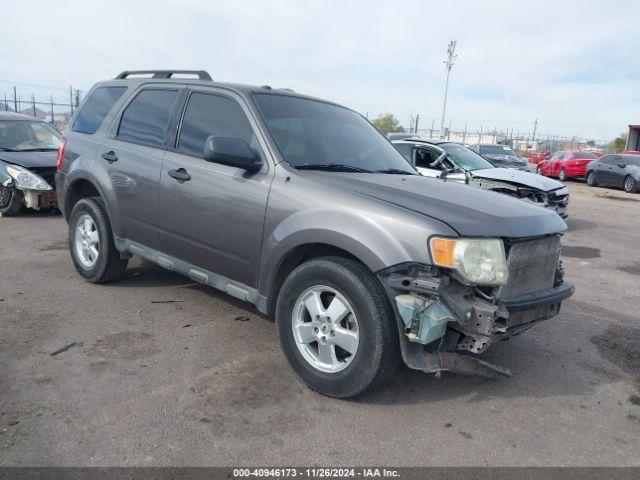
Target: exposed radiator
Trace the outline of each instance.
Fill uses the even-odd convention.
[[[509,274],[507,283],[500,288],[499,298],[504,301],[526,294],[542,291],[553,287],[560,251],[560,236],[556,235],[513,243],[509,249],[507,261]]]

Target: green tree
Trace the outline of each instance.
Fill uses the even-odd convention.
[[[586,143],[586,145],[590,147],[591,148],[592,148],[596,145],[596,141],[594,140],[588,140]]]
[[[398,119],[396,119],[394,115],[390,113],[386,113],[388,114],[381,115],[372,121],[373,125],[382,133],[386,136],[390,133],[397,132],[403,132],[406,130],[399,123]]]
[[[627,139],[627,135],[628,134],[624,133],[615,138],[611,141],[609,146],[609,150],[616,153],[623,151],[626,147]]]

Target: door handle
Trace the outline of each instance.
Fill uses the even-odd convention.
[[[118,160],[118,158],[116,154],[112,151],[107,151],[109,152],[103,152],[101,156],[102,158],[110,163],[112,163]]]
[[[175,169],[168,171],[168,175],[177,180],[180,182],[189,181],[191,178],[187,171],[183,168],[178,168],[180,169]]]

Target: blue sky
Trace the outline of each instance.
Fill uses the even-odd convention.
[[[478,1],[435,2],[406,0],[401,2],[353,1],[303,1],[129,0],[52,2],[35,0],[3,0],[2,13],[5,19],[0,47],[0,95],[14,82],[65,88],[70,84],[83,89],[126,69],[163,68],[206,68],[217,80],[284,87],[340,102],[372,117],[391,111],[407,126],[411,114],[419,113],[425,126],[440,122],[445,72],[443,62],[449,40],[458,40],[458,58],[452,74],[447,119],[454,128],[469,128],[531,130],[536,117],[541,132],[606,140],[625,130],[628,123],[640,123],[640,1]],[[24,86],[21,90],[45,95],[47,89]],[[55,94],[64,95],[64,90],[51,90]]]

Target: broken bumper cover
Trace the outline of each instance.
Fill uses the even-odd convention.
[[[408,265],[394,268],[378,273],[395,308],[403,360],[409,367],[427,372],[450,371],[463,374],[490,377],[511,374],[508,370],[481,360],[476,355],[486,351],[492,344],[522,333],[538,323],[559,314],[561,302],[573,294],[574,288],[571,284],[559,283],[552,288],[511,298],[505,302],[479,291],[477,287],[463,285],[435,268],[422,265]]]

